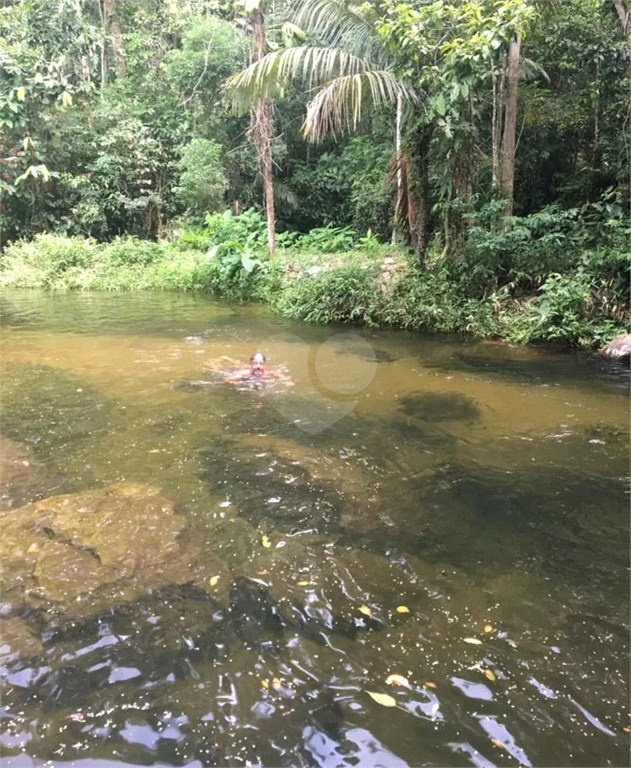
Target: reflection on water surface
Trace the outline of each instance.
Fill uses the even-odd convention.
[[[628,373],[587,356],[385,331],[358,331],[359,343],[342,330],[289,323],[254,307],[225,306],[199,297],[172,295],[51,295],[5,292],[2,341],[2,589],[0,619],[3,685],[0,766],[65,765],[118,768],[122,765],[403,766],[627,766],[629,749],[629,658]],[[292,391],[242,392],[211,379],[202,363],[225,354],[245,360],[261,346],[273,365],[286,365],[297,383]],[[305,341],[316,354],[330,391],[332,376],[362,375],[377,360],[376,374],[343,419],[339,403],[315,395],[310,371],[300,362]],[[312,435],[306,426],[326,423],[330,426]]]

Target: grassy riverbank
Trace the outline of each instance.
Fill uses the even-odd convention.
[[[182,231],[173,241],[149,242],[126,237],[104,244],[52,234],[39,235],[33,240],[14,243],[5,248],[0,264],[0,286],[110,291],[125,290],[164,290],[203,291],[235,301],[262,301],[284,316],[317,323],[344,322],[370,326],[387,326],[427,332],[460,332],[486,338],[500,338],[518,344],[557,341],[584,348],[597,348],[628,329],[628,257],[621,247],[576,248],[576,257],[568,260],[568,243],[556,247],[563,257],[563,271],[556,267],[553,249],[530,237],[524,247],[517,232],[502,233],[505,242],[485,243],[484,260],[473,237],[459,259],[446,259],[437,254],[420,266],[406,250],[377,243],[371,236],[358,239],[343,230],[318,230],[299,237],[280,236],[281,246],[274,261],[265,257],[258,223],[236,222],[227,216],[215,217],[214,228]],[[227,231],[217,234],[222,225]]]

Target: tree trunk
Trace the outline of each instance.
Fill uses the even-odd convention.
[[[621,22],[625,35],[626,35],[630,51],[631,51],[631,16],[630,11],[626,10],[622,0],[613,0],[615,8]]]
[[[124,76],[126,69],[126,64],[125,53],[120,25],[117,18],[116,9],[116,0],[103,0],[103,11],[102,18],[103,22],[104,34],[110,36],[111,48],[111,52],[113,55],[115,71],[118,77]]]
[[[257,148],[258,159],[263,181],[264,201],[267,221],[268,237],[268,249],[270,257],[275,256],[275,210],[273,181],[272,136],[272,105],[270,99],[262,99],[253,110],[252,117],[251,129]],[[265,24],[263,15],[259,7],[252,11],[251,17],[254,43],[254,61],[261,59],[265,53]]]
[[[516,133],[519,68],[521,40],[519,36],[509,46],[507,64],[507,75],[504,129],[500,153],[500,189],[507,200],[503,213],[508,216],[512,215],[513,207],[514,171]]]
[[[400,93],[397,98],[397,107],[395,137],[396,168],[397,188],[392,236],[392,244],[396,243],[401,237],[401,224],[403,205],[404,190],[403,183],[403,172],[401,150],[402,127],[403,105],[403,97]]]
[[[416,134],[416,143],[414,149],[414,180],[415,194],[413,198],[416,204],[413,208],[414,219],[409,222],[411,241],[416,257],[422,262],[424,258],[429,230],[431,203],[431,195],[429,181],[429,152],[433,131],[433,125],[421,125]]]

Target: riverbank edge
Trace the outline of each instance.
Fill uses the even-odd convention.
[[[261,255],[244,258],[240,254],[203,252],[167,242],[147,242],[125,237],[106,244],[45,233],[32,240],[8,245],[0,259],[0,287],[98,291],[149,290],[195,291],[242,303],[254,302],[264,304],[283,317],[321,324],[338,323],[369,327],[384,327],[428,333],[457,333],[480,339],[497,340],[516,345],[545,343],[560,347],[600,350],[614,339],[628,332],[629,314],[612,316],[607,301],[599,301],[598,287],[582,276],[551,274],[536,291],[517,294],[506,286],[474,296],[468,295],[466,274],[456,281],[444,262],[437,259],[421,267],[410,254],[393,246],[381,246],[338,253],[311,253],[281,248],[273,261]]]

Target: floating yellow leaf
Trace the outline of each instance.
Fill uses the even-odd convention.
[[[370,607],[364,606],[363,605],[358,608],[359,612],[367,616],[371,616],[372,614]]]
[[[518,647],[516,642],[512,640],[508,640],[508,645],[512,648],[516,648]]]
[[[399,686],[410,687],[409,682],[406,678],[397,674],[393,674],[388,676],[386,680],[386,684]]]
[[[491,681],[495,681],[496,680],[496,676],[491,669],[486,669],[484,673],[486,678]]]
[[[396,707],[396,700],[391,696],[387,694],[383,694],[367,691],[368,695],[375,701],[379,704],[386,707]]]
[[[492,625],[488,624],[487,623],[484,627],[484,632],[486,633],[490,633],[494,630],[493,629]]]
[[[261,685],[264,689],[268,689],[269,687],[269,680],[265,679],[261,680]]]
[[[303,580],[296,582],[298,587],[299,586],[308,586],[310,582],[308,581]]]
[[[210,578],[209,581],[210,586],[213,587],[218,583],[220,577],[217,575]]]
[[[400,614],[405,614],[410,613],[410,609],[406,606],[405,605],[401,605],[396,607],[396,612]]]
[[[631,733],[631,728],[629,726],[625,726],[621,729],[626,733]]]
[[[426,681],[425,686],[436,690],[437,686],[435,683],[431,682],[427,682]]]
[[[16,92],[16,96],[18,101],[24,101],[25,99],[26,91],[24,87],[19,87]]]
[[[276,689],[280,688],[281,686],[281,679],[280,679],[276,677],[272,679],[272,687]]]
[[[261,541],[263,547],[270,548],[271,546],[271,542],[267,535],[263,535]]]
[[[505,744],[498,739],[494,738],[491,738],[491,742],[497,747],[505,750],[506,748]]]
[[[482,641],[476,638],[470,637],[468,638],[464,638],[464,642],[475,645],[481,645]]]

